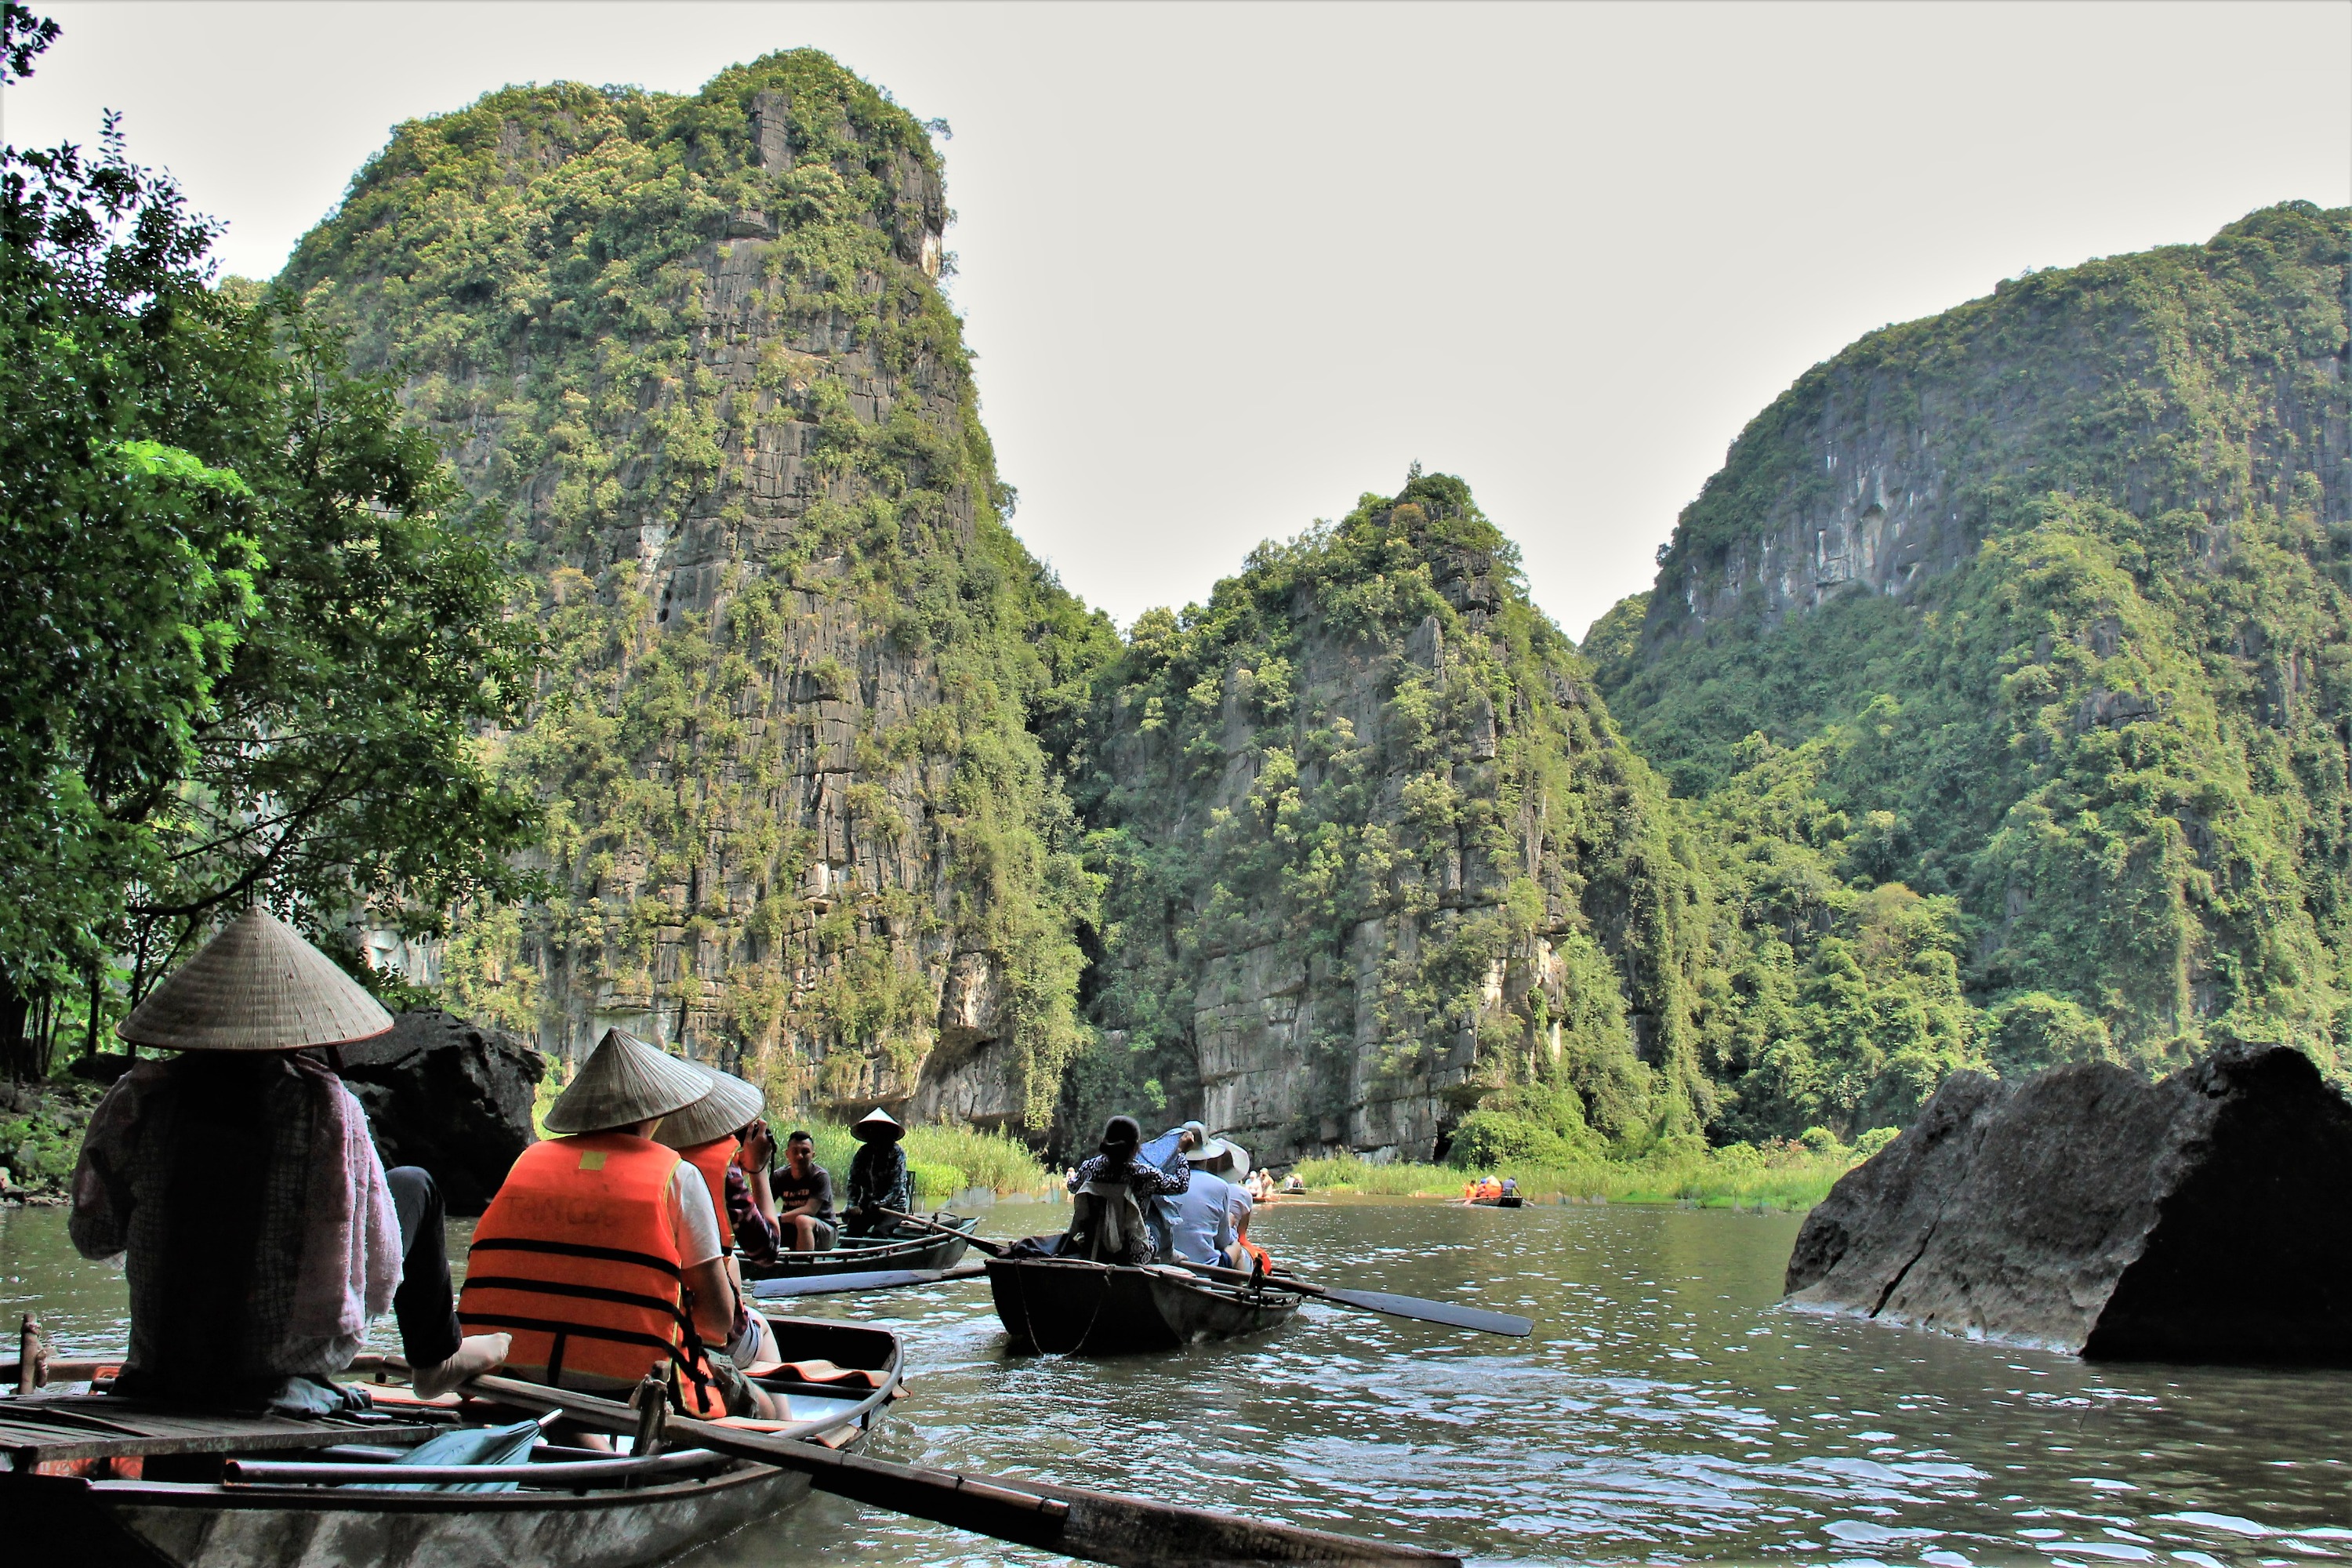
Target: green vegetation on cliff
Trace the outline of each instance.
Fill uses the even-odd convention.
[[[541,905],[476,910],[447,952],[447,983],[459,1005],[575,1049],[608,1017],[750,1064],[791,1103],[900,1097],[942,1077],[956,1051],[1002,1045],[977,1095],[987,1116],[1043,1120],[1077,1040],[1076,930],[1095,897],[1040,732],[1080,707],[1085,672],[1111,639],[1012,537],[958,322],[934,285],[945,213],[935,153],[917,121],[824,56],[805,49],[728,70],[691,98],[566,84],[498,91],[459,112],[402,126],[287,269],[315,310],[351,328],[361,360],[398,371],[414,416],[450,445],[477,506],[527,550],[554,656],[528,723],[506,741],[502,766],[548,803],[554,896]]]
[[[2217,1038],[2291,1040],[2334,1067],[2347,1025],[2352,665],[2346,591],[2352,550],[2352,487],[2347,487],[2346,261],[2352,214],[2291,204],[2234,223],[2213,240],[2029,276],[1943,316],[1876,333],[1806,376],[1753,423],[1680,525],[1654,591],[1597,622],[1584,647],[1627,735],[1694,800],[1728,925],[1718,940],[1727,982],[1705,1012],[1709,1064],[1733,1088],[1725,1129],[1756,1132],[1872,1125],[1947,1068],[1975,1054],[2011,1072],[2093,1055],[2167,1066]]]
[[[1461,1115],[1481,1109],[1574,1147],[1696,1131],[1711,1110],[1693,1016],[1706,918],[1703,891],[1659,781],[1616,737],[1569,641],[1528,602],[1511,547],[1455,479],[1418,475],[1392,500],[1369,495],[1346,520],[1260,549],[1202,605],[1145,615],[1098,686],[1089,766],[1077,788],[1090,824],[1089,858],[1108,879],[1091,1013],[1108,1033],[1076,1072],[1066,1104],[1074,1125],[1140,1101],[1201,1106],[1210,1122],[1281,1146],[1395,1147],[1423,1157]]]

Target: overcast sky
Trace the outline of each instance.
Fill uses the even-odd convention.
[[[726,65],[799,45],[825,48],[922,118],[943,117],[958,302],[977,353],[985,418],[1022,503],[1014,526],[1072,588],[1126,624],[1145,606],[1198,598],[1255,543],[1343,513],[1363,490],[1393,491],[1412,460],[1468,479],[1488,513],[1522,545],[1537,599],[1572,634],[1652,575],[1652,555],[1745,422],[1804,370],[1871,328],[1945,310],[2024,269],[2188,240],[2276,200],[2352,201],[2352,5],[51,5],[65,36],[4,107],[11,142],[94,142],[101,107],[121,110],[133,155],[173,171],[198,208],[226,220],[226,266],[267,277],[401,120],[452,110],[502,84],[571,79],[689,93]]]

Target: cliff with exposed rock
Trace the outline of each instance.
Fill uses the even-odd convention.
[[[799,50],[728,70],[690,98],[572,84],[501,90],[458,112],[403,125],[291,260],[283,279],[352,337],[355,361],[396,374],[413,416],[446,440],[477,505],[501,518],[529,574],[553,658],[529,726],[497,741],[501,763],[548,803],[550,898],[528,908],[466,911],[440,960],[449,1005],[576,1056],[611,1023],[767,1079],[784,1104],[899,1109],[997,1123],[1043,1118],[1075,1046],[1076,929],[1091,906],[1065,802],[1037,739],[1110,632],[1085,616],[1012,537],[957,319],[937,289],[948,211],[930,136],[908,113],[819,53]]]
[[[1709,1110],[1691,1020],[1706,913],[1661,784],[1620,741],[1568,641],[1528,603],[1511,547],[1457,479],[1431,475],[1285,545],[1265,545],[1202,605],[1145,615],[1097,688],[1090,769],[1078,782],[1106,892],[1103,962],[1090,981],[1090,1014],[1107,1034],[1076,1066],[1066,1103],[1072,1125],[1086,1129],[1104,1110],[1155,1102],[1237,1135],[1260,1161],[1349,1149],[1371,1158],[1430,1159],[1483,1110],[1563,1148],[1612,1136],[1696,1131]]]

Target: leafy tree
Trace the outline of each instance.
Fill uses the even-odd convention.
[[[530,676],[532,633],[504,615],[509,582],[490,542],[444,519],[454,485],[429,442],[403,429],[389,393],[344,373],[338,344],[283,301],[213,279],[214,225],[188,215],[173,183],[131,162],[110,119],[94,158],[75,148],[0,151],[0,538],[14,566],[0,586],[0,1042],[20,1035],[27,1000],[72,985],[96,1040],[105,967],[126,956],[134,994],[227,909],[263,897],[326,934],[362,910],[405,926],[429,925],[450,900],[522,886],[508,858],[530,835],[530,806],[488,781],[471,731],[506,720]],[[0,48],[8,79],[21,79],[58,29],[10,3]]]

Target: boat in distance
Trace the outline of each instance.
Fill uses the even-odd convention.
[[[90,1394],[37,1394],[0,1399],[0,1502],[13,1561],[93,1568],[500,1568],[541,1563],[568,1568],[641,1568],[665,1562],[800,1502],[811,1489],[807,1474],[688,1447],[643,1458],[536,1443],[526,1464],[424,1467],[393,1463],[423,1440],[515,1417],[468,1399],[462,1409],[425,1403],[394,1404],[391,1390],[374,1411],[312,1419],[203,1413]],[[859,1447],[900,1387],[903,1352],[897,1334],[864,1324],[772,1318],[788,1366],[759,1380],[776,1395],[787,1419],[746,1426],[838,1448]]]
[[[985,1267],[995,1309],[1016,1349],[1045,1353],[1118,1355],[1181,1348],[1201,1340],[1232,1338],[1277,1328],[1296,1313],[1304,1296],[1275,1286],[1216,1283],[1176,1267],[1110,1265],[1078,1259],[1040,1257],[988,1258]]]
[[[910,1237],[878,1238],[842,1237],[833,1248],[821,1251],[784,1251],[770,1261],[741,1260],[741,1271],[747,1279],[792,1279],[833,1274],[908,1269],[947,1269],[963,1258],[978,1217],[940,1213],[933,1223],[953,1227],[957,1234],[931,1232]]]

